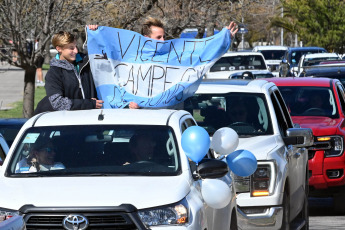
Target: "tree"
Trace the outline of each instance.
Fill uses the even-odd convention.
[[[345,40],[343,35],[345,31],[345,2],[340,0],[283,0],[281,1],[284,12],[284,17],[276,16],[272,22],[272,25],[284,28],[288,31],[298,34],[299,38],[308,46],[318,46],[326,48],[329,52],[336,52],[343,53],[344,51]]]
[[[23,108],[23,116],[26,118],[32,117],[34,108],[35,76],[36,71],[35,62],[36,57],[40,54],[44,56],[49,52],[50,41],[53,34],[61,30],[71,30],[83,27],[84,20],[90,14],[91,9],[96,10],[104,4],[101,0],[9,0],[0,0],[0,44],[4,46],[10,52],[4,53],[0,52],[0,57],[5,59],[9,63],[25,70],[24,85]],[[33,42],[39,38],[40,42],[37,50],[32,49]]]

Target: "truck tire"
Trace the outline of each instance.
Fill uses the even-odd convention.
[[[281,230],[290,230],[290,200],[289,195],[287,191],[285,191],[283,197],[283,214],[282,225]]]
[[[232,212],[231,218],[230,229],[231,230],[238,230],[237,219],[236,211],[235,208]]]
[[[301,211],[300,215],[302,219],[303,221],[304,219],[305,225],[300,229],[305,230],[309,230],[309,210],[308,197],[306,194],[305,196],[303,208]]]

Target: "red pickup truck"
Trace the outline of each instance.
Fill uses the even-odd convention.
[[[308,154],[309,160],[309,180],[310,196],[327,197],[334,196],[334,208],[341,212],[345,213],[345,179],[344,175],[345,165],[344,142],[345,130],[345,88],[338,79],[322,78],[297,78],[289,77],[287,78],[270,78],[265,80],[273,82],[277,85],[282,94],[291,115],[292,119],[295,124],[299,124],[302,128],[311,128],[315,137],[313,146],[309,148]]]

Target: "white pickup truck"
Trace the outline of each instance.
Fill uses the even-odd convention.
[[[191,114],[185,111],[165,110],[143,110],[117,109],[95,110],[62,111],[39,114],[27,121],[19,132],[0,170],[0,217],[7,219],[14,216],[23,217],[27,229],[136,229],[140,230],[179,229],[203,229],[237,229],[235,191],[226,160],[217,160],[208,155],[196,166],[189,161],[181,145],[182,133],[190,127],[197,125]],[[204,193],[204,188],[215,183],[224,185],[218,192]],[[226,200],[220,200],[216,207],[213,198],[218,202],[218,197],[225,195]],[[210,187],[212,192],[218,189]]]
[[[263,80],[248,81],[244,80],[205,80],[200,86],[195,95],[185,101],[184,109],[192,113],[198,124],[206,129],[211,135],[221,127],[229,127],[235,130],[239,136],[239,145],[237,149],[245,149],[251,151],[256,157],[258,161],[258,167],[255,173],[249,177],[235,177],[235,185],[237,194],[238,216],[238,224],[241,229],[308,229],[308,154],[305,148],[313,143],[313,135],[311,129],[294,128],[291,118],[280,93],[276,85]]]

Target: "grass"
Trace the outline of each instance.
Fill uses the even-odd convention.
[[[23,101],[21,101],[13,103],[13,109],[5,110],[0,110],[0,118],[22,118],[23,116]],[[46,94],[45,90],[43,86],[37,86],[35,90],[35,95],[34,102],[35,100],[34,107],[35,109],[38,103]]]

